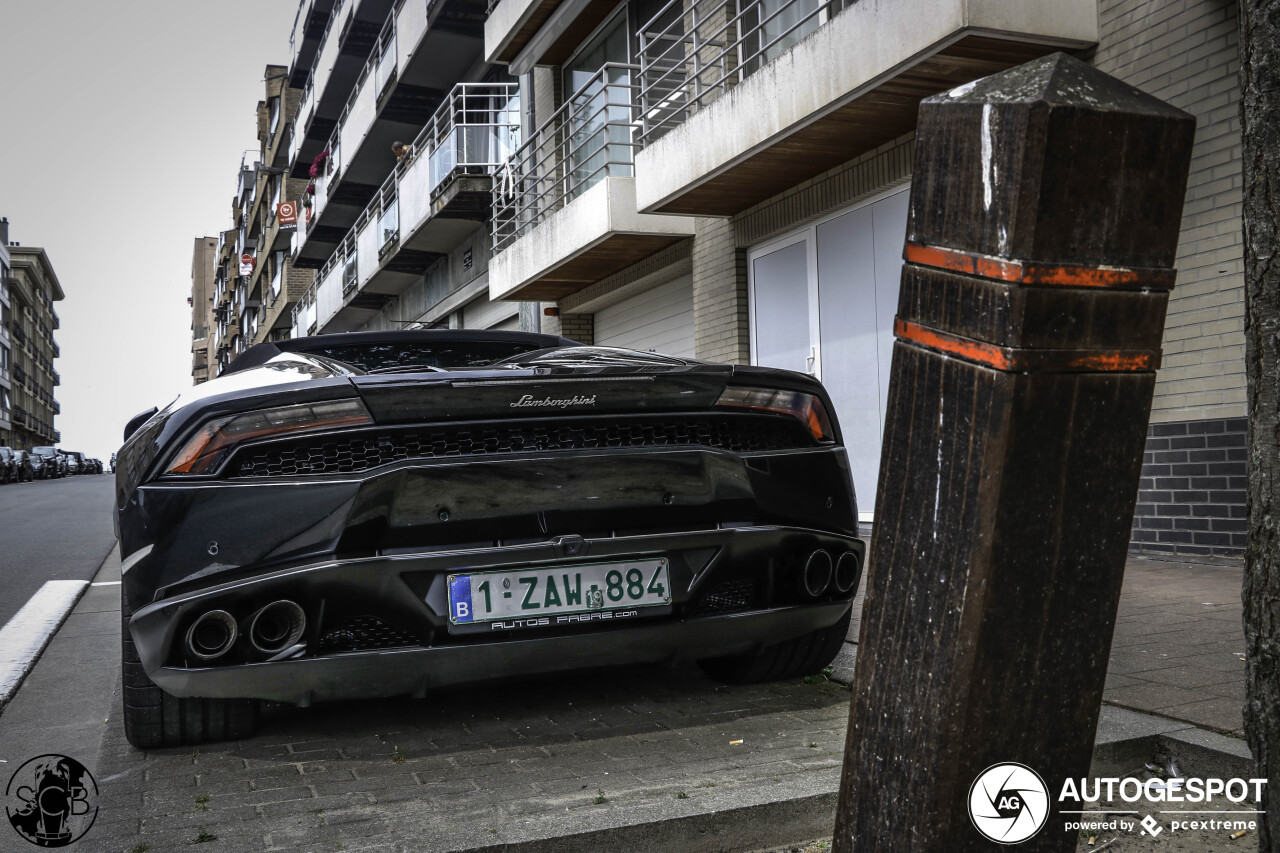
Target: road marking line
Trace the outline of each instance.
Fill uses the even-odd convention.
[[[112,582],[94,582],[89,585],[95,587],[106,586],[110,586],[121,585],[122,581],[114,581]]]
[[[57,580],[46,582],[0,630],[0,707],[8,703],[52,637],[88,586],[88,581]]]

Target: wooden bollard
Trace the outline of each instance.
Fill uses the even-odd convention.
[[[1079,833],[1064,831],[1065,810],[1090,806],[1057,803],[1066,779],[1088,776],[1138,483],[1194,134],[1193,118],[1065,54],[1056,54],[924,100],[919,110],[907,237],[879,479],[876,519],[835,834],[836,851],[986,851],[1017,840],[1019,851],[1074,851]],[[1003,764],[1022,765],[1042,780],[1045,793],[1015,767],[983,773]]]

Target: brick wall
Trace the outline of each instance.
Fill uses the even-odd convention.
[[[539,331],[544,334],[559,335],[569,338],[583,344],[590,345],[594,344],[594,315],[590,313],[561,313],[556,316],[542,316]]]
[[[730,219],[698,219],[691,251],[692,281],[696,357],[706,360],[733,363],[748,363],[750,359],[747,282],[745,251],[739,250]]]
[[[1197,132],[1177,259],[1178,281],[1170,302],[1164,342],[1164,358],[1152,411],[1152,423],[1232,418],[1244,415],[1243,260],[1241,225],[1241,178],[1236,3],[1232,0],[1103,0],[1099,3],[1100,41],[1092,61],[1101,69],[1197,116]]]
[[[1245,515],[1246,419],[1226,418],[1152,424],[1148,435],[1130,547],[1135,551],[1197,556],[1241,554],[1246,543],[1247,531]]]

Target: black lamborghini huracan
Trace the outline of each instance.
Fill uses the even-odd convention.
[[[292,703],[425,693],[442,685],[550,671],[635,663],[697,661],[713,677],[730,681],[768,680],[816,672],[832,661],[844,637],[864,558],[849,467],[829,398],[816,379],[787,371],[699,362],[524,333],[428,330],[319,336],[256,346],[239,357],[223,375],[130,422],[116,465],[116,519],[122,557],[124,725],[133,745],[155,747],[246,736],[256,723],[258,699]]]

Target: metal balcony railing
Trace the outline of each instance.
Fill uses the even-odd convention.
[[[494,174],[493,244],[495,252],[501,251],[606,177],[633,177],[633,158],[637,147],[635,109],[637,66],[609,63],[568,98],[563,105]]]
[[[513,155],[520,143],[520,105],[518,84],[462,83],[456,85],[413,142],[410,157],[406,159],[402,172],[424,155],[429,158],[428,192],[434,194],[446,180],[458,174],[490,175]]]
[[[855,0],[671,0],[640,29],[639,124],[638,142],[644,146],[679,125],[789,49]]]
[[[415,227],[430,214],[429,199],[457,175],[489,175],[511,156],[519,142],[519,86],[514,83],[465,83],[456,85],[413,142],[409,154],[393,170],[316,277],[308,291],[310,295],[337,265],[342,265],[342,293],[346,296],[360,285],[359,269],[371,276],[378,262],[399,244],[403,227]],[[402,209],[402,197],[412,197],[413,203]],[[365,236],[369,227],[377,228],[373,236]]]

